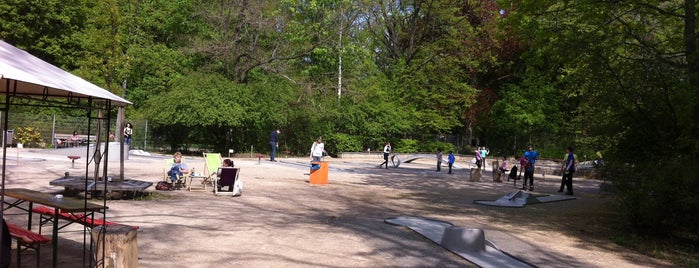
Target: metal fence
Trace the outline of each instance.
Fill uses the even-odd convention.
[[[26,147],[45,148],[55,148],[54,134],[72,134],[75,130],[79,134],[96,133],[97,125],[93,122],[88,132],[88,119],[84,117],[80,117],[61,115],[50,115],[26,113],[13,113],[8,119],[8,145],[16,146],[18,141],[16,129],[31,127],[40,133],[40,140],[24,146]],[[154,141],[149,135],[147,120],[135,120],[131,121],[127,119],[126,122],[131,122],[134,127],[132,136],[131,149],[139,149],[143,150],[160,148],[161,146],[152,142]],[[117,141],[118,135],[123,129],[116,129],[116,119],[111,120],[110,132],[113,136],[110,141]],[[4,113],[0,116],[6,116]]]

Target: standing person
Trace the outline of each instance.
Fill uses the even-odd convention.
[[[275,162],[276,162],[275,157],[276,151],[278,147],[278,137],[281,132],[279,128],[275,129],[277,130],[272,131],[270,135],[269,142],[271,149],[270,157],[270,161]]]
[[[455,157],[452,151],[450,151],[448,157],[449,174],[452,174],[452,168],[453,164],[455,161]]]
[[[322,141],[322,137],[319,137],[313,144],[311,149],[311,153],[312,161],[315,162],[320,162],[324,152],[327,153],[324,148],[324,144]]]
[[[131,144],[131,137],[133,133],[133,127],[131,123],[129,122],[128,124],[127,122],[123,132],[124,136],[124,144],[129,145]]]
[[[523,158],[526,159],[526,163],[523,165],[524,173],[523,185],[522,190],[526,190],[527,179],[529,182],[529,191],[533,191],[533,183],[534,165],[539,156],[537,151],[534,150],[533,145],[529,145],[528,150],[524,153]]]
[[[441,172],[441,165],[443,160],[442,157],[443,156],[442,151],[443,150],[439,149],[438,148],[436,156],[437,160],[437,168],[436,172]]]
[[[573,190],[572,186],[573,174],[575,172],[576,164],[576,159],[573,149],[570,145],[566,150],[566,154],[564,158],[563,174],[562,179],[561,185],[558,192],[563,192],[565,186],[567,188],[566,195],[573,195]]]
[[[481,169],[482,161],[483,160],[481,154],[480,150],[478,149],[476,149],[474,153],[475,158],[476,160],[476,164],[478,169]]]
[[[388,158],[390,154],[391,148],[390,142],[386,142],[383,150],[383,154],[384,162],[378,167],[380,167],[383,165],[385,165],[386,170],[388,167]]]
[[[487,165],[486,164],[486,156],[488,155],[489,151],[486,147],[481,147],[480,151],[482,160],[483,168],[485,169]]]

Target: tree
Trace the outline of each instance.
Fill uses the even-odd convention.
[[[43,1],[39,4],[33,1],[21,0],[8,0],[0,2],[0,36],[4,41],[14,45],[50,63],[63,68],[74,69],[80,56],[79,52],[82,47],[76,36],[82,28],[86,25],[89,12],[88,1],[78,0],[51,0]]]
[[[695,1],[572,2],[539,2],[518,1],[511,4],[512,27],[528,42],[530,54],[523,58],[526,64],[541,65],[537,73],[548,73],[564,104],[557,109],[573,122],[561,130],[568,133],[580,133],[581,142],[597,141],[602,144],[591,145],[605,152],[605,161],[615,183],[621,189],[620,200],[629,222],[642,229],[663,232],[690,226],[696,221],[698,199],[693,197],[689,189],[695,189],[699,181],[697,175],[685,168],[696,155],[696,135],[692,136],[697,125],[695,117],[697,86],[693,79],[696,75],[696,48]],[[529,77],[524,71],[520,76]]]

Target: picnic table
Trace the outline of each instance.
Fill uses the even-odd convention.
[[[107,207],[99,204],[92,203],[79,199],[65,197],[59,198],[55,195],[38,191],[22,188],[4,189],[4,196],[16,199],[13,203],[5,199],[5,203],[10,208],[14,207],[28,212],[28,220],[27,229],[31,231],[32,219],[32,213],[34,204],[39,204],[54,209],[52,224],[52,249],[53,253],[52,258],[52,267],[57,267],[57,259],[59,220],[60,213],[67,213],[76,216],[76,220],[64,219],[69,221],[62,228],[70,224],[75,223],[88,217],[94,220],[94,212],[107,210]],[[19,204],[28,203],[28,209],[19,206]],[[40,230],[43,223],[40,221]],[[79,216],[75,213],[82,213]]]
[[[77,135],[77,139],[73,140],[73,134],[65,134],[55,133],[54,136],[55,148],[62,147],[74,147],[88,142],[92,143],[96,143],[96,135]]]

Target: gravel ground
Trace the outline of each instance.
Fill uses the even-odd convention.
[[[673,267],[669,263],[642,255],[612,243],[599,232],[613,222],[616,215],[610,208],[611,197],[598,191],[599,180],[575,180],[576,200],[529,205],[524,208],[501,208],[474,204],[473,200],[494,200],[514,190],[513,183],[492,183],[492,177],[486,171],[481,182],[469,182],[467,168],[456,169],[454,174],[435,172],[432,161],[424,160],[403,164],[398,168],[381,169],[377,167],[382,159],[368,156],[360,159],[330,159],[329,185],[308,184],[309,158],[279,158],[279,162],[260,161],[256,158],[233,158],[244,182],[243,195],[239,197],[215,196],[210,192],[191,192],[184,190],[165,192],[147,188],[154,195],[144,200],[108,200],[107,220],[141,227],[137,233],[139,267],[471,267],[471,263],[406,228],[383,223],[386,218],[400,216],[421,216],[446,221],[458,226],[484,229],[487,239],[509,254],[540,267]],[[47,151],[26,149],[8,149],[6,167],[6,188],[25,188],[54,193],[63,193],[63,188],[48,185],[50,181],[62,177],[66,170],[74,174],[84,172],[85,158],[76,160],[76,169],[60,150]],[[59,267],[82,267],[83,229],[72,225],[59,233]],[[163,178],[163,156],[132,156],[124,162],[125,178],[155,182]],[[550,175],[544,178],[538,175],[534,194],[555,194],[561,180]],[[17,224],[26,224],[26,215],[14,210],[6,210],[5,219]],[[204,171],[203,157],[188,157],[185,161],[199,171]],[[51,247],[42,247],[41,256],[42,267],[50,267]],[[23,265],[34,267],[35,251],[23,252]],[[109,162],[110,174],[118,174],[119,162]]]

